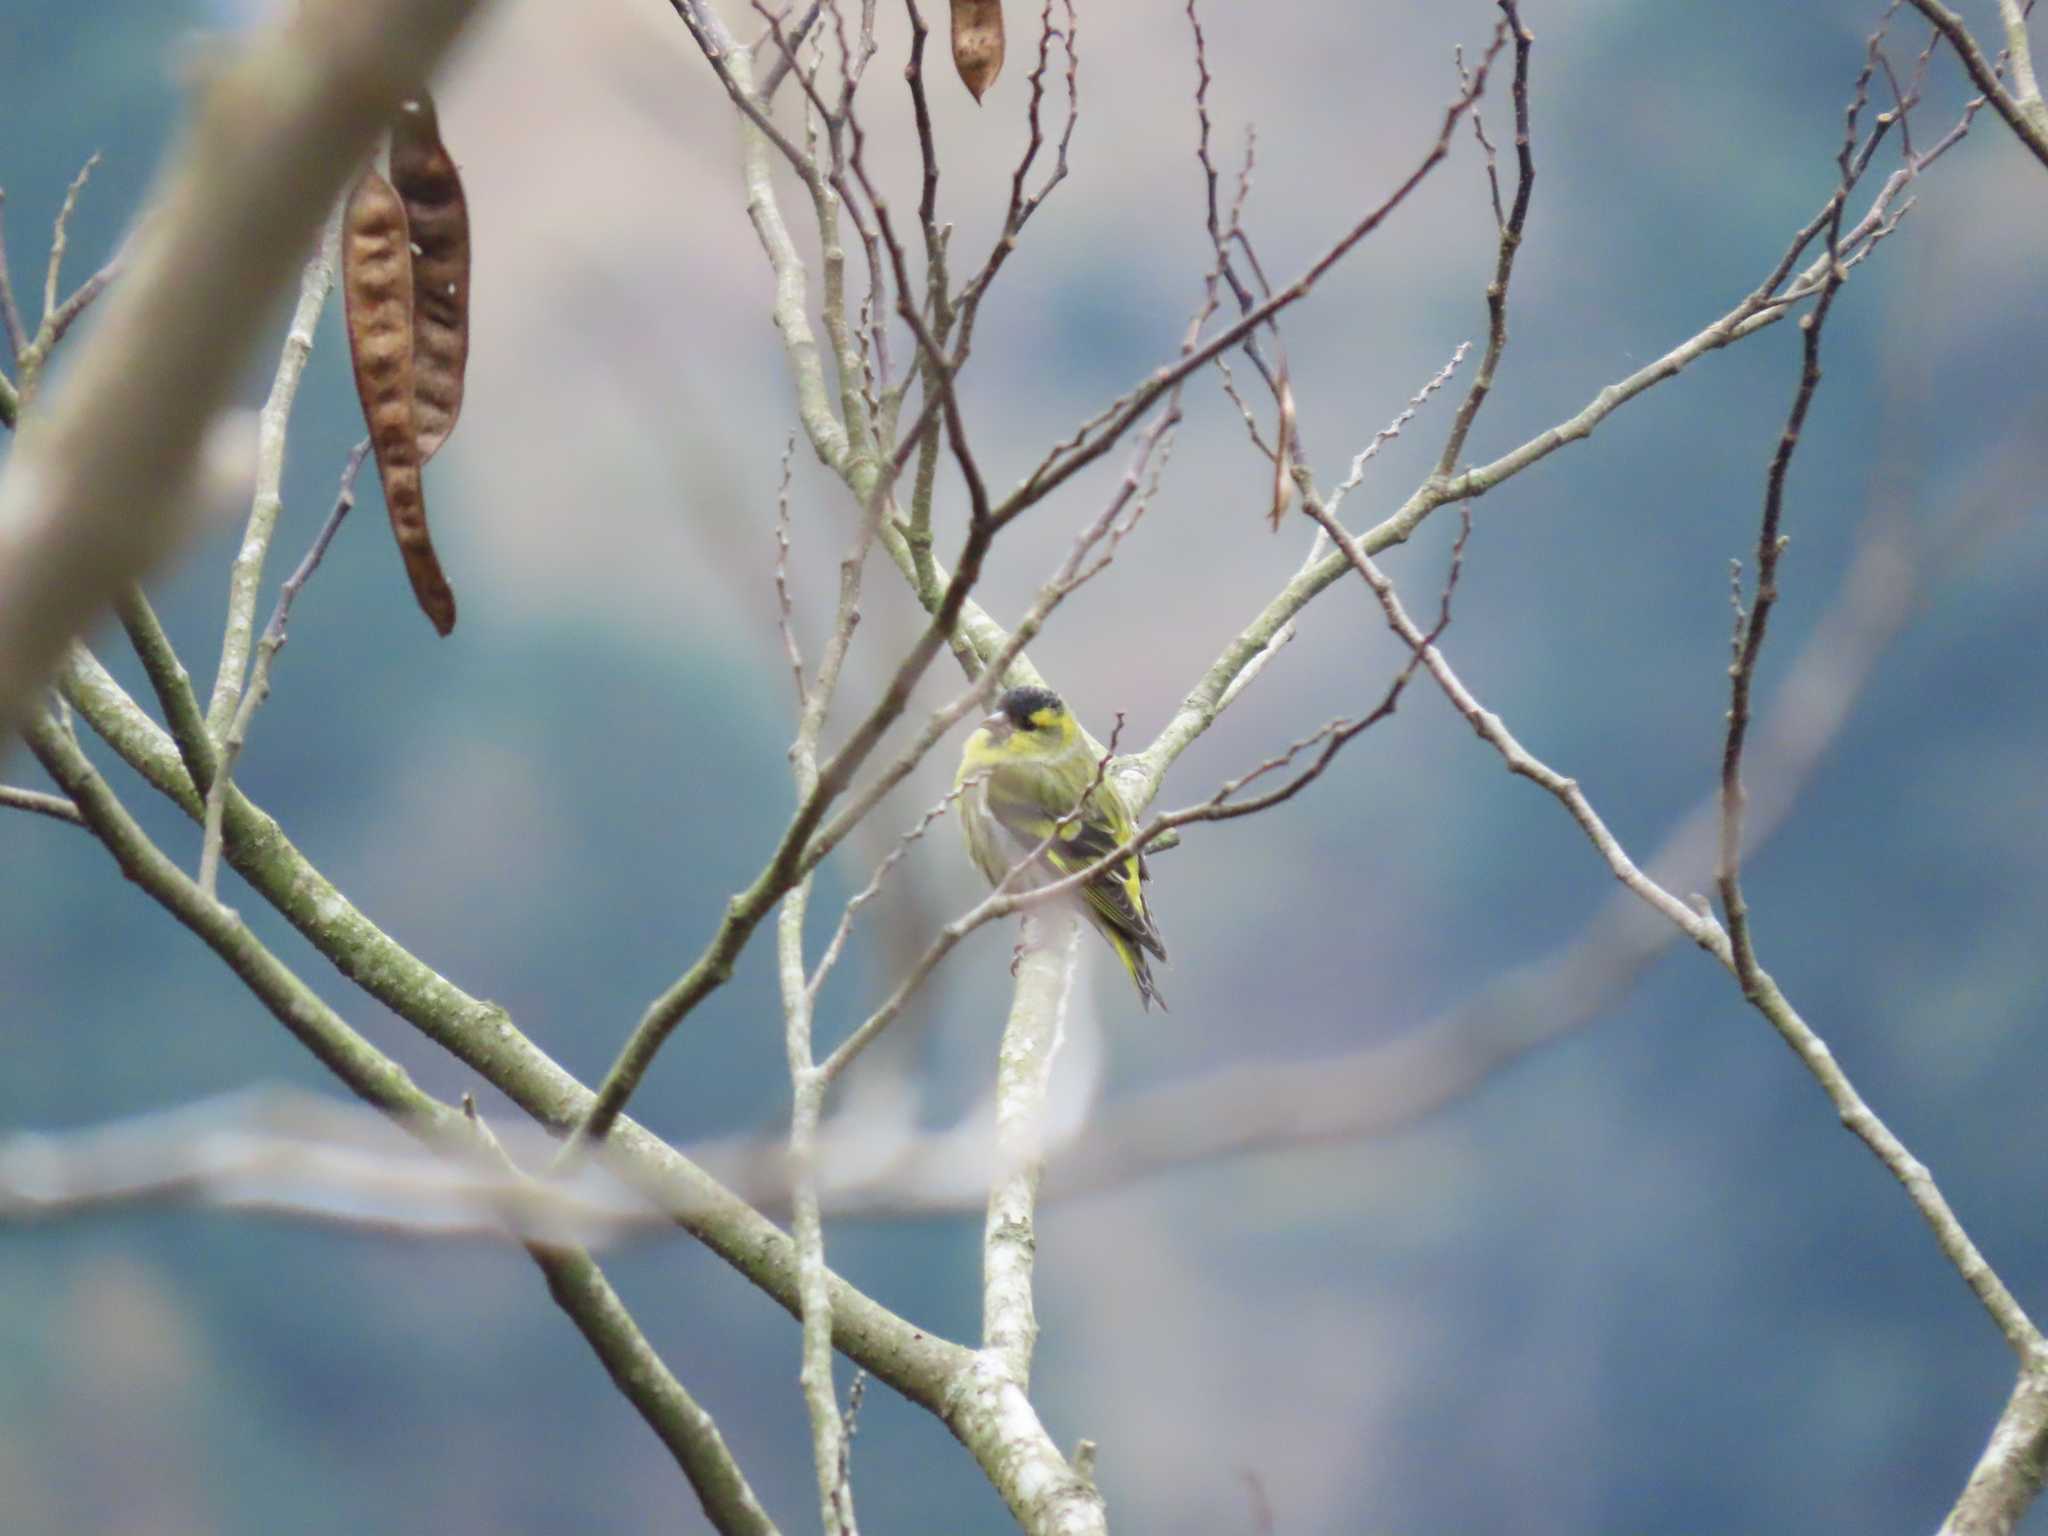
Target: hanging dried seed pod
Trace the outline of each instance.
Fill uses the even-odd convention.
[[[957,72],[978,103],[997,77],[1004,61],[1005,45],[1004,26],[1000,0],[951,0],[952,48]]]
[[[461,408],[468,344],[468,312],[471,251],[467,209],[460,177],[440,138],[433,100],[423,90],[416,99],[404,103],[391,128],[390,181],[404,205],[412,252],[414,410],[421,464],[431,459],[453,429]]]
[[[421,458],[414,415],[412,263],[404,207],[391,185],[371,169],[358,180],[344,208],[342,227],[342,276],[350,350],[359,398],[377,461],[389,517],[418,603],[441,635],[449,633],[455,622],[455,602],[431,547],[421,484]]]

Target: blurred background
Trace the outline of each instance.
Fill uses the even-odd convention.
[[[1959,1489],[2012,1382],[2007,1351],[1896,1188],[1714,964],[1681,944],[1599,1015],[1398,1134],[1203,1163],[1047,1206],[1040,1225],[1038,1401],[1057,1441],[1094,1438],[1115,1529],[1277,1531],[1931,1529]],[[428,475],[429,508],[463,619],[445,643],[412,608],[373,484],[302,600],[238,779],[372,918],[590,1080],[765,856],[792,802],[783,755],[794,722],[772,607],[776,486],[794,416],[723,97],[667,5],[495,5],[444,74],[440,111],[476,224],[474,335],[464,426]],[[1826,379],[1792,475],[1783,594],[1761,680],[1767,698],[1830,607],[1873,510],[1925,529],[1912,614],[1748,882],[1764,961],[1944,1190],[2024,1305],[2046,1304],[2048,782],[2042,337],[2048,324],[2048,179],[1987,113],[1844,293],[1826,335]],[[175,1209],[0,1229],[0,1523],[17,1533],[699,1530],[693,1497],[514,1250]],[[1072,1113],[1238,1062],[1301,1061],[1400,1038],[1573,941],[1613,882],[1558,806],[1498,763],[1423,681],[1305,795],[1265,816],[1194,830],[1154,867],[1173,1013],[1146,1017],[1092,938],[1069,1059]],[[1537,180],[1500,380],[1467,456],[1491,460],[1709,323],[1757,283],[1831,189],[1843,111],[1877,5],[1530,3]],[[1713,785],[1725,706],[1729,560],[1752,550],[1766,464],[1797,380],[1798,333],[1788,325],[1694,367],[1479,504],[1447,651],[1468,682],[1644,856]],[[1082,110],[1072,166],[990,297],[963,392],[984,473],[1000,489],[1176,346],[1206,269],[1188,25],[1178,2],[1081,6]],[[18,814],[0,818],[0,1131],[88,1127],[263,1081],[333,1091],[292,1040],[78,831]],[[1488,4],[1252,6],[1205,6],[1220,159],[1259,131],[1249,225],[1275,281],[1298,270],[1415,164],[1495,14]],[[1198,380],[1160,497],[1110,573],[1073,597],[1031,655],[1095,731],[1142,744],[1305,553],[1306,524],[1265,529],[1271,475],[1211,376]],[[117,242],[180,118],[180,74],[245,13],[198,3],[0,4],[1,177],[15,290],[38,297],[50,217],[88,154],[104,156],[71,224],[74,280]],[[1308,456],[1325,486],[1484,323],[1495,242],[1480,159],[1464,133],[1454,157],[1290,319],[1289,354]],[[690,1241],[658,1237],[610,1255],[613,1279],[790,1531],[816,1510],[790,1319]],[[1169,774],[1161,805],[1186,804],[1334,715],[1370,706],[1400,657],[1356,584],[1327,592],[1262,680]],[[634,1112],[682,1144],[775,1128],[787,1092],[766,935],[661,1059]],[[876,1387],[854,1453],[859,1512],[874,1531],[1005,1529],[1002,1506],[938,1424]],[[993,927],[948,962],[896,1050],[930,1126],[949,1126],[987,1087],[1012,935]],[[978,110],[935,49],[929,77],[958,263],[987,249],[1024,134],[1030,8],[1012,5],[1010,63]],[[979,1329],[978,1216],[834,1223],[834,1265],[920,1325],[963,1339]],[[978,881],[943,826],[906,859],[824,1001],[828,1040],[872,1008],[918,933],[974,898]],[[360,421],[330,306],[296,414],[271,589],[318,528]],[[1121,471],[1115,454],[1004,539],[979,597],[1011,622]],[[223,894],[348,1017],[443,1098],[477,1088],[233,886]],[[200,687],[210,686],[235,527],[220,527],[152,588]],[[850,510],[798,449],[793,574],[813,656]],[[899,209],[913,206],[900,16],[888,5],[867,91],[874,160]],[[1382,454],[1344,511],[1361,528],[1397,506],[1433,460],[1473,364]],[[830,915],[950,777],[951,744],[827,872],[813,911]],[[849,697],[886,675],[919,616],[877,560]],[[1387,562],[1413,608],[1433,611],[1454,526],[1446,514]],[[189,866],[197,833],[126,775],[127,801]],[[1913,132],[1931,142],[1963,98],[1944,54]],[[958,547],[961,493],[942,472],[940,551]],[[1496,143],[1511,140],[1503,71],[1484,113]],[[114,634],[98,654],[141,691]],[[918,704],[958,686],[942,663]]]

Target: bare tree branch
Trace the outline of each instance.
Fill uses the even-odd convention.
[[[1877,46],[1875,41],[1846,116],[1844,143],[1838,159],[1842,180],[1825,233],[1828,268],[1814,310],[1802,320],[1801,374],[1791,407],[1770,460],[1758,536],[1754,596],[1749,612],[1738,615],[1720,782],[1722,826],[1717,884],[1726,921],[1726,953],[1720,957],[1734,974],[1747,1001],[1760,1012],[1815,1077],[1848,1130],[1862,1141],[1899,1182],[1933,1233],[1937,1243],[2027,1367],[2048,1362],[2048,1341],[1979,1251],[1928,1171],[1861,1097],[1828,1047],[1804,1020],[1760,962],[1741,877],[1744,799],[1742,766],[1750,719],[1750,697],[1770,618],[1777,603],[1787,476],[1821,378],[1820,349],[1824,328],[1846,276],[1840,266],[1841,210],[1850,180],[1857,117],[1864,104]]]
[[[2024,13],[2016,0],[1998,0],[2009,56],[2012,61],[2016,90],[2008,90],[2000,80],[1998,69],[1977,44],[1960,15],[1937,0],[1910,0],[1951,45],[1979,91],[2029,152],[2048,167],[2048,109],[2034,80]]]
[[[0,329],[4,329],[9,361],[17,365],[21,354],[28,344],[28,336],[15,296],[7,263],[4,231],[0,231]],[[4,191],[0,191],[0,213],[4,213],[5,199]]]

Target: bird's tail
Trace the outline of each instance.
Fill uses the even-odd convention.
[[[1148,958],[1142,949],[1121,932],[1105,924],[1101,928],[1136,985],[1143,1005],[1148,1011],[1155,1002],[1162,1012],[1169,1011],[1165,1000],[1153,981]]]

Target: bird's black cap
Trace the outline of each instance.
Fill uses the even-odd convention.
[[[1050,690],[1042,687],[1029,686],[1010,689],[998,701],[997,710],[1007,717],[1017,729],[1031,729],[1034,715],[1049,709],[1057,712],[1063,708],[1060,698]]]

